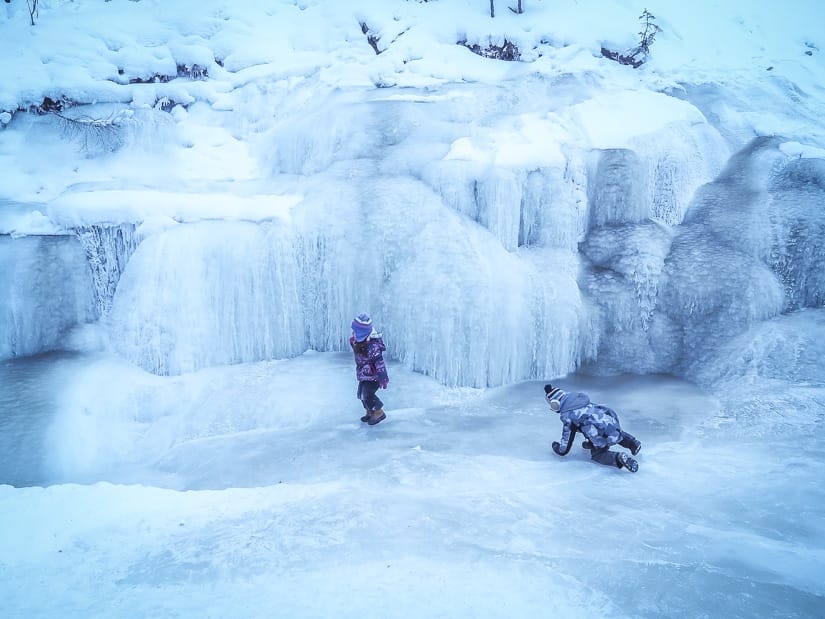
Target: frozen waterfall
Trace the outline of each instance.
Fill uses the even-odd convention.
[[[572,370],[587,350],[592,350],[591,334],[575,280],[577,262],[570,252],[529,252],[522,256],[506,251],[488,231],[459,216],[421,182],[405,178],[375,180],[364,177],[357,186],[343,182],[306,197],[306,209],[328,209],[329,194],[335,194],[338,208],[321,217],[299,214],[286,223],[206,222],[180,225],[142,241],[120,282],[107,323],[115,348],[138,365],[158,374],[179,374],[211,365],[296,356],[307,349],[342,350],[346,345],[351,317],[363,308],[371,312],[377,325],[386,332],[391,355],[447,384],[482,386],[509,382],[530,376],[561,374]],[[549,329],[556,335],[551,341],[535,337],[536,329]]]
[[[825,162],[821,159],[797,158],[792,160],[781,170],[773,176],[768,190],[770,198],[769,216],[771,233],[771,244],[768,262],[781,281],[785,292],[785,310],[825,306],[825,214],[823,207],[825,203]]]
[[[701,373],[701,363],[709,363],[720,343],[747,331],[751,326],[790,309],[822,306],[823,240],[823,215],[821,206],[825,201],[821,161],[787,157],[780,149],[781,139],[760,137],[733,156],[717,179],[698,189],[682,224],[673,228],[649,223],[609,225],[592,232],[581,248],[591,265],[583,286],[603,309],[602,342],[599,355],[602,367],[611,371]]]
[[[139,242],[133,224],[123,224],[116,226],[107,226],[95,225],[78,227],[76,233],[84,249],[91,274],[96,304],[100,315],[105,315],[110,310],[115,290],[128,261]]]
[[[0,258],[15,266],[3,270],[4,310],[2,357],[65,348],[65,335],[75,326],[100,320],[114,349],[135,365],[159,375],[187,373],[210,366],[294,357],[308,350],[345,351],[352,315],[367,310],[385,335],[391,357],[450,386],[495,386],[528,379],[564,375],[586,364],[607,372],[696,374],[718,345],[783,312],[822,307],[825,296],[822,201],[825,174],[822,161],[785,154],[781,138],[759,138],[732,155],[717,130],[691,116],[652,128],[649,133],[592,145],[573,135],[562,149],[554,138],[564,130],[559,110],[542,115],[531,108],[501,119],[501,103],[491,96],[477,113],[466,107],[467,89],[435,96],[424,92],[393,98],[377,93],[361,101],[336,94],[306,110],[301,122],[273,126],[266,137],[274,146],[267,160],[285,190],[301,196],[299,203],[276,217],[202,220],[193,217],[138,235],[133,224],[83,224],[61,237],[0,237]]]
[[[298,257],[277,228],[246,223],[204,222],[178,226],[144,240],[137,249],[118,287],[108,322],[110,337],[118,351],[141,367],[158,374],[177,374],[212,365],[294,356],[306,350],[305,326],[300,306]]]
[[[76,236],[47,235],[18,237],[0,234],[0,358],[31,355],[63,347],[66,333],[77,325],[94,320],[99,316],[95,303],[88,267],[81,244]]]

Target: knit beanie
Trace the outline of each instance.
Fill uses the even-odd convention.
[[[351,326],[354,333],[356,341],[359,342],[366,340],[372,332],[373,328],[371,319],[367,313],[361,313],[353,320]]]
[[[552,410],[559,413],[561,406],[561,398],[567,393],[558,387],[554,387],[550,384],[546,384],[544,387],[545,393],[545,397]]]

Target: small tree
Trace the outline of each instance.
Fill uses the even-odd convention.
[[[661,28],[654,23],[655,17],[645,8],[639,19],[644,21],[644,27],[642,31],[638,33],[640,37],[640,41],[638,45],[624,54],[602,47],[601,49],[602,55],[621,64],[629,65],[635,68],[640,67],[645,61],[650,52],[650,48],[654,41],[657,33],[661,32]],[[642,58],[638,58],[641,54]]]
[[[35,17],[38,16],[38,0],[27,0],[27,6],[29,11],[31,24],[33,27],[35,24]]]
[[[654,22],[655,16],[645,9],[638,19],[644,20],[644,27],[642,31],[638,33],[641,38],[639,44],[632,55],[636,55],[642,52],[646,57],[650,52],[650,47],[654,42],[656,34],[661,32],[661,28]]]

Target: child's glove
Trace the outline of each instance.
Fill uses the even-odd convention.
[[[552,448],[554,452],[558,455],[562,455],[561,452],[560,443],[556,441],[555,440],[552,444]]]
[[[380,381],[380,385],[381,389],[387,389],[387,385],[388,387],[389,380],[385,378]]]

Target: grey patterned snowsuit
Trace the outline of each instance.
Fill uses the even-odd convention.
[[[611,446],[618,444],[630,450],[636,442],[636,438],[622,430],[616,412],[609,407],[592,403],[587,394],[581,392],[573,393],[563,392],[559,399],[561,407],[559,411],[560,419],[563,424],[562,436],[558,446],[554,442],[553,449],[557,454],[563,456],[568,453],[574,441],[576,432],[580,430],[591,444],[591,459],[602,464],[620,467],[617,453],[609,450]]]

